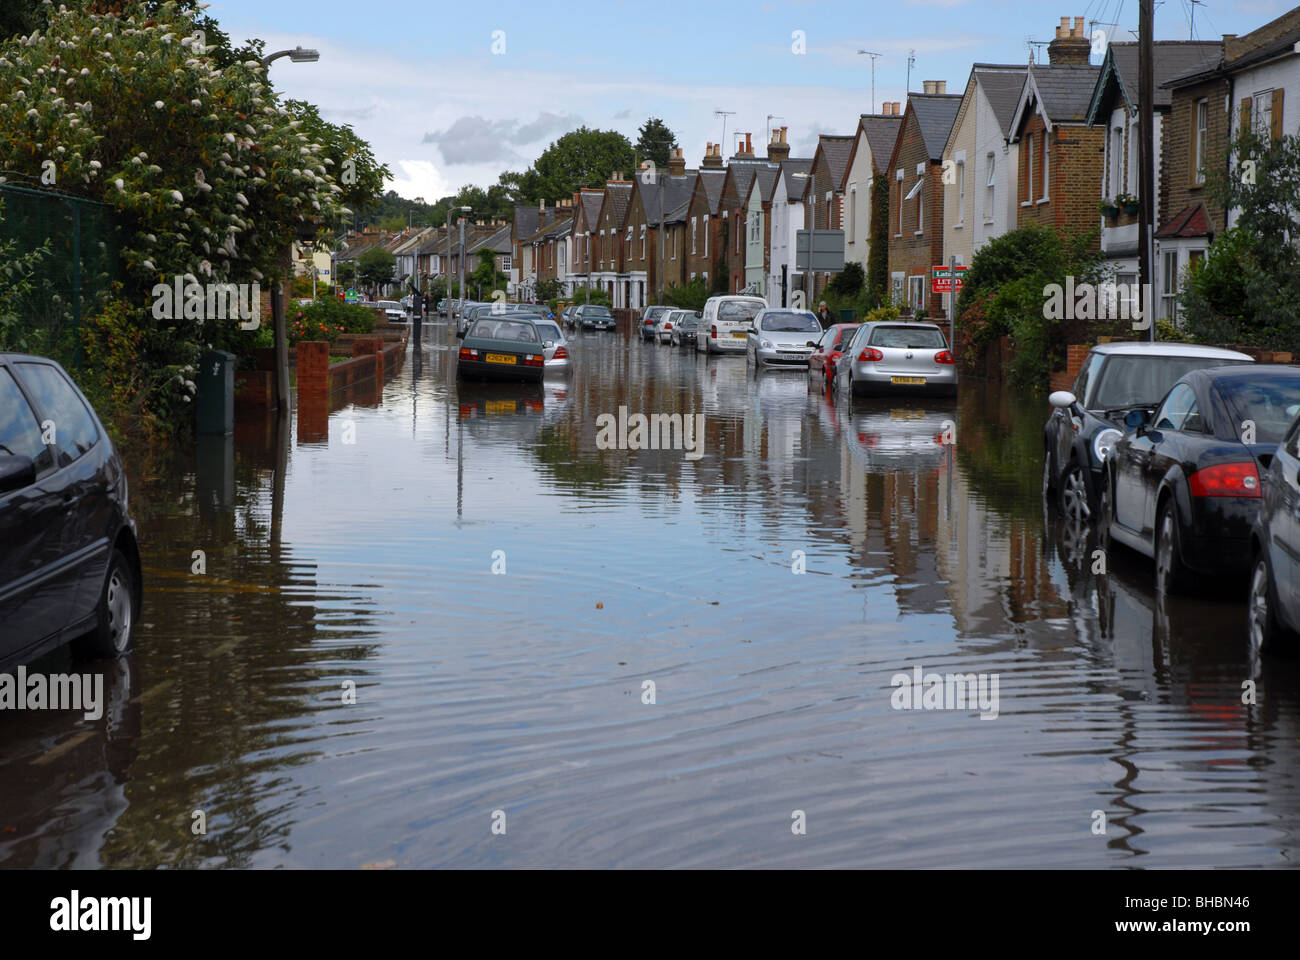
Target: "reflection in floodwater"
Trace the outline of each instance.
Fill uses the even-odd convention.
[[[389,859],[401,866],[1276,866],[1297,857],[1297,683],[1294,663],[1248,660],[1243,604],[1233,598],[1157,600],[1146,560],[1116,549],[1098,573],[1095,540],[1045,511],[1038,489],[1043,403],[969,381],[957,400],[839,400],[810,389],[801,371],[752,372],[739,357],[712,358],[596,331],[574,336],[572,372],[531,387],[456,383],[454,338],[435,322],[385,386],[364,382],[287,420],[241,422],[234,437],[202,442],[132,482],[147,577],[136,653],[104,670],[111,703],[99,722],[63,714],[0,714],[0,864],[7,866],[356,866]],[[998,719],[971,710],[893,711],[890,678],[919,666],[926,671],[1000,676]],[[619,410],[705,416],[703,457],[692,462],[679,450],[598,450],[596,419]],[[508,812],[508,844],[488,831],[494,809]],[[806,810],[810,832],[791,843],[789,815]],[[1093,811],[1107,814],[1106,834],[1093,835]],[[58,652],[38,668],[71,669]]]

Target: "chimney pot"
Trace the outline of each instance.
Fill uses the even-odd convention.
[[[1074,26],[1072,35],[1078,38],[1084,38],[1084,16],[1074,16]]]

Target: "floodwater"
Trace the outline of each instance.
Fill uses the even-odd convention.
[[[1300,685],[1294,661],[1248,662],[1244,603],[1234,594],[1165,602],[1155,596],[1148,562],[1117,549],[1101,575],[1086,531],[1068,530],[1039,497],[1042,402],[968,380],[958,401],[835,401],[809,388],[802,372],[749,373],[743,357],[710,358],[601,331],[575,335],[573,374],[534,388],[455,384],[455,340],[437,323],[392,379],[317,409],[298,410],[285,430],[272,420],[133,469],[132,506],[141,530],[147,592],[133,655],[102,670],[109,704],[98,721],[70,713],[0,713],[0,865],[8,867],[1277,867],[1300,859]],[[705,415],[702,451],[597,449],[597,417],[631,412]],[[894,709],[894,676],[974,674],[997,684],[996,708]],[[59,652],[29,669],[69,670]]]

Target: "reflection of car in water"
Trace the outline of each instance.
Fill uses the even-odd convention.
[[[907,466],[928,470],[936,468],[945,461],[955,437],[956,407],[952,401],[935,400],[923,406],[914,401],[872,400],[853,405],[841,419],[846,442],[854,456],[875,467],[887,466],[891,469]]]

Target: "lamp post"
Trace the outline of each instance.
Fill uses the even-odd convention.
[[[287,339],[282,287],[278,279],[273,281],[271,291],[272,315],[276,362],[276,398],[277,406],[281,414],[287,414],[289,407],[289,372]],[[319,60],[319,51],[299,47],[289,50],[279,51],[261,59],[261,63],[265,70],[274,60],[289,56],[293,62],[315,62]]]
[[[451,304],[453,303],[450,286],[451,278],[450,270],[451,252],[451,219],[453,208],[449,206],[447,214],[447,266],[445,272],[447,280],[447,293],[449,318],[458,321],[463,308],[464,290],[463,281],[459,279],[460,275],[463,271],[464,217],[460,218],[460,229],[461,253],[458,264],[458,283],[456,306],[453,311]],[[463,213],[471,212],[472,206],[460,206],[459,211]]]
[[[808,192],[810,206],[808,222],[806,226],[809,232],[808,257],[808,266],[806,270],[800,271],[804,279],[804,284],[809,300],[805,305],[806,309],[812,310],[813,306],[811,301],[814,295],[814,280],[811,269],[813,248],[812,237],[812,232],[815,228],[815,216],[816,196],[812,171],[805,173],[792,173],[793,177],[807,181],[806,188]],[[797,267],[797,252],[796,254],[796,269]]]

